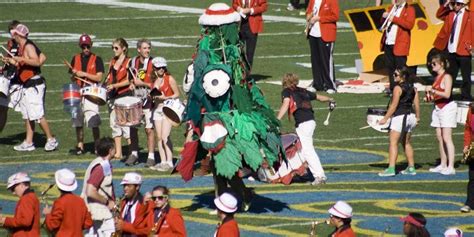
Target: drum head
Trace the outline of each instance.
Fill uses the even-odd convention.
[[[84,97],[88,99],[90,101],[96,104],[101,105],[105,105],[106,103],[106,101],[100,98],[95,96],[85,95]]]
[[[296,143],[299,139],[297,135],[298,134],[292,133],[288,133],[290,134],[283,134],[281,135],[281,139],[283,147],[285,150]]]

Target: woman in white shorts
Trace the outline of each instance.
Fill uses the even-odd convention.
[[[427,100],[434,102],[434,108],[432,114],[432,119],[431,126],[435,128],[437,137],[439,144],[439,150],[441,162],[437,167],[430,168],[429,171],[443,174],[444,175],[455,175],[454,163],[455,147],[452,138],[452,129],[457,127],[456,120],[457,106],[456,102],[451,99],[453,78],[445,71],[450,66],[444,55],[439,54],[432,57],[431,63],[433,70],[438,74],[432,86],[427,88]]]
[[[400,174],[416,175],[413,146],[411,144],[411,135],[412,131],[416,126],[420,119],[420,113],[419,96],[417,91],[413,84],[413,82],[409,77],[409,72],[407,67],[403,67],[395,70],[393,75],[396,85],[393,91],[393,95],[387,112],[383,119],[378,123],[382,125],[386,124],[389,118],[391,118],[390,124],[389,143],[389,167],[378,175],[383,177],[390,176],[395,176],[395,166],[398,155],[398,143],[401,142],[403,146],[408,163],[408,167],[404,170]]]
[[[152,80],[154,81],[153,89],[158,90],[160,95],[155,97],[159,102],[154,104],[153,118],[155,129],[157,136],[158,151],[159,151],[161,162],[150,168],[160,171],[167,171],[173,168],[172,153],[171,149],[168,145],[168,140],[171,132],[172,124],[170,120],[163,114],[163,101],[170,99],[175,99],[179,98],[179,90],[176,82],[167,69],[167,63],[165,59],[161,57],[157,57],[152,60],[153,68]]]

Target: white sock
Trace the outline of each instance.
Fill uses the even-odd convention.
[[[153,153],[148,153],[148,159],[153,159],[154,161],[155,158],[155,154]]]
[[[172,167],[173,167],[173,162],[172,161],[168,161],[167,164]]]
[[[137,156],[138,158],[138,151],[133,151],[132,150],[131,155]]]

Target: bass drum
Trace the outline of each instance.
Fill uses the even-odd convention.
[[[182,122],[183,114],[185,109],[185,105],[178,99],[169,99],[164,101],[163,110],[164,115],[171,121],[173,126],[177,126]]]

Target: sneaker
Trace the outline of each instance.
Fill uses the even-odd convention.
[[[429,172],[438,173],[439,173],[447,167],[443,167],[440,165],[437,166],[433,168],[431,168],[430,167]]]
[[[329,94],[335,94],[336,92],[336,90],[330,89],[329,88],[326,92]]]
[[[300,11],[299,14],[301,16],[305,16],[306,14],[306,12],[304,11]]]
[[[44,148],[45,152],[46,150],[47,152],[56,150],[56,148],[57,148],[59,144],[57,140],[54,137],[50,139],[49,138]]]
[[[463,213],[467,213],[471,212],[472,209],[469,207],[471,206],[465,205],[464,206],[460,208],[460,211]]]
[[[327,178],[325,177],[315,177],[315,180],[310,184],[314,186],[322,185],[326,184],[326,182]]]
[[[145,164],[146,169],[147,168],[150,168],[156,165],[156,163],[154,159],[152,159],[148,158]]]
[[[407,167],[406,169],[400,172],[401,174],[406,175],[416,175],[416,169],[413,167]]]
[[[290,3],[288,4],[286,9],[289,11],[293,11],[295,9],[293,5]]]
[[[34,151],[35,149],[35,147],[33,143],[29,144],[28,144],[24,141],[19,145],[13,146],[14,150],[19,151]]]
[[[128,166],[132,166],[138,163],[138,156],[131,154],[133,155],[129,155],[125,162],[125,165]]]
[[[209,215],[217,215],[217,209],[215,209],[211,211],[210,210]]]
[[[443,169],[440,173],[444,175],[455,175],[455,173],[456,173],[454,168],[447,168]]]
[[[163,172],[169,171],[169,170],[173,168],[166,163],[163,164],[160,164],[156,166],[155,165],[155,170]]]
[[[74,151],[74,154],[80,156],[80,155],[84,155],[85,153],[84,149],[79,147],[76,147]]]
[[[316,92],[316,89],[312,86],[310,86],[305,89],[308,91],[314,93]]]
[[[247,212],[250,208],[251,203],[250,202],[248,203],[243,202],[242,206],[242,210],[243,212]]]
[[[381,172],[377,174],[381,177],[388,177],[395,176],[396,174],[394,169],[392,168],[388,168],[386,169],[382,172]]]

